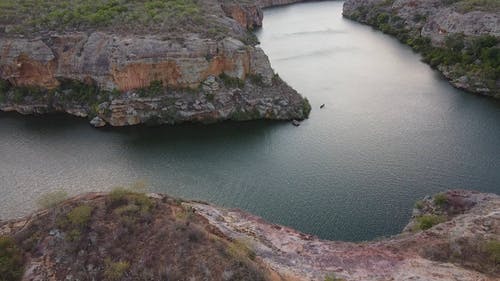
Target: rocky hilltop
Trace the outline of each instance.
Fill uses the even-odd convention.
[[[307,118],[310,110],[308,102],[274,73],[264,52],[257,45],[257,40],[250,30],[262,25],[262,6],[285,3],[270,1],[263,4],[228,0],[157,1],[113,0],[81,1],[71,7],[52,0],[38,1],[2,1],[0,17],[0,110],[30,114],[62,112],[91,119],[94,126],[121,126],[148,123],[213,122],[223,120],[277,119],[282,120]]]
[[[412,219],[401,235],[369,242],[355,243],[322,240],[286,227],[270,223],[260,218],[242,211],[220,208],[206,203],[185,201],[158,194],[144,194],[118,189],[109,194],[99,193],[82,195],[62,202],[22,219],[0,223],[0,260],[0,275],[8,280],[252,280],[427,280],[458,280],[491,281],[500,279],[500,196],[461,190],[454,190],[428,197],[416,203]]]
[[[344,4],[343,16],[370,25],[384,32],[395,36],[401,41],[423,55],[423,60],[438,70],[456,87],[475,93],[500,98],[500,1],[496,0],[347,0]]]

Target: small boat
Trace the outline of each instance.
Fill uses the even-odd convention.
[[[324,108],[325,106],[325,104],[322,104],[320,107],[320,109]]]
[[[292,124],[297,127],[300,126],[300,122],[297,120],[292,120]]]

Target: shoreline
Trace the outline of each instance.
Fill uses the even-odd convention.
[[[471,45],[479,44],[483,40],[495,39],[498,43],[500,31],[489,31],[488,26],[489,21],[494,22],[495,18],[495,11],[482,11],[477,7],[469,11],[461,13],[457,7],[436,2],[435,7],[427,7],[429,1],[417,1],[413,4],[407,1],[401,1],[397,3],[392,0],[386,1],[368,0],[370,1],[346,0],[343,7],[343,17],[371,27],[396,39],[401,43],[410,47],[416,53],[422,56],[422,61],[440,74],[441,78],[457,89],[462,90],[470,94],[492,97],[496,99],[500,98],[500,81],[497,74],[491,74],[485,70],[489,67],[478,58],[474,61],[468,62]],[[498,47],[499,43],[480,45],[482,52],[495,51]],[[479,17],[476,21],[483,18],[482,26],[478,23],[472,22],[475,16]],[[455,50],[453,44],[460,46],[460,50]],[[479,65],[481,70],[476,70],[474,65]],[[454,26],[448,22],[458,21]],[[466,28],[470,25],[472,30]]]

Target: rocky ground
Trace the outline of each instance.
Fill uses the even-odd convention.
[[[25,114],[56,112],[64,112],[93,120],[91,124],[99,126],[107,124],[119,126],[147,123],[211,122],[224,120],[277,119],[307,119],[310,109],[308,102],[274,73],[264,52],[257,45],[257,41],[251,30],[262,25],[262,6],[286,4],[286,1],[267,1],[263,3],[214,0],[186,1],[152,1],[147,5],[140,5],[134,0],[110,1],[85,1],[73,8],[60,5],[58,1],[15,1],[5,0],[0,3],[5,12],[0,14],[0,110],[15,111]],[[40,9],[36,12],[32,8],[36,5]],[[123,20],[131,18],[137,22]],[[74,15],[74,8],[80,12]]]
[[[416,203],[412,219],[401,235],[368,242],[354,243],[322,240],[286,227],[270,223],[258,217],[239,210],[229,210],[204,203],[183,201],[158,194],[145,195],[116,189],[110,194],[87,194],[63,202],[22,219],[0,223],[0,248],[10,242],[9,250],[2,258],[10,257],[11,267],[0,267],[4,275],[7,269],[21,280],[113,280],[412,280],[500,280],[500,196],[461,190],[454,190],[428,197]]]
[[[87,194],[68,200],[53,207],[34,214],[25,219],[0,224],[0,280],[10,281],[23,280],[38,281],[57,280],[198,280],[268,280],[272,275],[244,243],[227,238],[210,225],[190,208],[181,205],[181,201],[165,196],[148,196],[123,190],[116,190],[109,194]]]
[[[440,71],[452,85],[470,92],[500,98],[500,1],[493,0],[347,0],[344,5],[343,16],[367,24],[394,36],[423,55],[424,61]]]

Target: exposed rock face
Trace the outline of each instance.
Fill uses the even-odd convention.
[[[233,120],[242,121],[262,118],[280,120],[287,120],[292,119],[296,116],[304,116],[307,109],[306,105],[296,92],[290,89],[284,82],[277,80],[270,85],[264,87],[247,82],[242,88],[227,88],[222,81],[217,82],[211,75],[204,83],[202,93],[173,92],[164,96],[143,98],[130,96],[114,100],[110,103],[104,103],[97,113],[112,126],[134,125],[143,123],[170,124],[184,122],[197,122],[208,123],[223,120]]]
[[[258,5],[263,8],[279,6],[287,5],[302,2],[306,2],[311,1],[313,0],[257,0]]]
[[[326,241],[290,228],[270,223],[258,217],[239,210],[230,210],[199,202],[182,202],[161,194],[150,194],[148,201],[141,195],[132,195],[126,200],[101,194],[87,194],[69,200],[50,210],[44,210],[22,219],[0,223],[0,235],[11,236],[28,251],[26,255],[24,280],[46,280],[47,276],[52,276],[58,280],[75,280],[79,278],[99,278],[104,270],[101,260],[111,257],[113,261],[121,260],[129,263],[128,273],[121,280],[136,280],[145,276],[140,270],[147,264],[149,276],[156,281],[166,264],[172,266],[172,258],[182,253],[176,273],[185,276],[188,272],[200,278],[209,273],[216,280],[220,280],[222,272],[243,270],[234,266],[222,252],[230,252],[229,257],[238,257],[243,268],[251,266],[245,253],[265,272],[268,278],[262,280],[323,280],[334,275],[337,280],[357,280],[361,281],[382,280],[461,280],[488,281],[499,280],[500,268],[492,255],[498,255],[498,248],[491,253],[486,245],[492,241],[500,245],[500,196],[461,190],[455,190],[428,198],[417,204],[412,220],[403,234],[370,242],[355,243]],[[80,231],[78,243],[68,238],[74,225],[63,224],[66,213],[77,206],[89,206],[92,210],[92,215]],[[415,228],[423,216],[441,216],[443,222],[422,231]],[[249,275],[258,271],[248,271],[234,280],[258,280]],[[213,262],[205,264],[202,260],[208,255]],[[174,255],[168,247],[175,247]],[[226,241],[232,241],[237,244],[229,245]],[[219,251],[213,251],[218,244]],[[199,268],[200,263],[206,266]]]
[[[500,270],[489,258],[488,254],[483,252],[483,245],[488,241],[500,241],[500,197],[492,194],[484,194],[468,191],[448,191],[446,195],[446,203],[442,206],[432,206],[432,202],[427,202],[430,210],[448,213],[447,221],[424,231],[408,232],[397,236],[372,242],[356,243],[325,241],[289,228],[269,223],[258,217],[236,210],[228,210],[209,205],[197,203],[189,204],[221,231],[229,237],[249,241],[258,256],[275,271],[293,280],[325,280],[325,276],[332,274],[343,280],[496,280],[500,277]],[[415,212],[415,221],[423,214]]]
[[[244,80],[249,75],[267,75],[268,81],[270,73],[259,73],[260,69],[250,68],[256,64],[261,64],[265,67],[270,67],[260,48],[245,45],[239,40],[229,37],[219,41],[198,38],[194,35],[185,39],[182,43],[175,40],[162,40],[155,36],[143,38],[132,37],[121,37],[98,32],[88,35],[84,34],[58,35],[53,36],[47,45],[42,39],[1,39],[0,46],[2,53],[2,78],[9,81],[15,86],[27,85],[54,88],[58,86],[58,78],[62,78],[83,81],[94,81],[98,87],[108,90],[116,89],[126,91],[147,87],[154,81],[161,81],[166,87],[196,87],[210,75],[217,76],[224,72],[232,77]]]
[[[500,36],[500,16],[494,11],[460,11],[457,7],[451,6],[440,0],[396,0],[392,1],[378,0],[347,0],[344,5],[343,14],[348,17],[355,15],[362,9],[373,7],[375,9],[371,12],[375,16],[384,11],[394,12],[399,16],[404,19],[408,27],[419,29],[422,35],[429,37],[436,43],[442,43],[448,33],[462,33],[467,36],[474,36],[488,34],[495,36]],[[460,1],[448,1],[451,3]]]
[[[226,14],[238,22],[238,23],[246,28],[251,29],[262,26],[263,13],[260,7],[256,5],[245,5],[233,3],[231,4],[226,4],[222,6]]]
[[[474,1],[460,0],[452,1],[430,0],[347,0],[344,4],[343,15],[348,18],[371,25],[383,31],[396,36],[403,42],[408,44],[426,56],[425,52],[414,46],[412,41],[421,37],[430,39],[432,46],[441,47],[445,46],[445,40],[451,36],[463,36],[461,40],[466,43],[474,40],[480,36],[488,35],[495,37],[500,41],[500,4],[490,1],[478,2],[473,5],[469,3]],[[474,61],[462,63],[461,65],[452,63],[436,63],[435,67],[456,87],[475,93],[500,98],[500,80],[498,74],[490,74],[499,66],[493,65],[491,70],[483,71],[490,66],[482,66],[483,62],[479,58]],[[459,56],[468,54],[468,50],[464,49]],[[492,56],[496,56],[497,52],[492,52]],[[427,61],[433,65],[433,61]],[[403,32],[407,35],[402,37]],[[496,48],[500,48],[499,43]]]
[[[275,76],[265,53],[258,47],[242,42],[248,30],[262,25],[262,11],[259,5],[212,2],[220,7],[213,14],[222,17],[220,24],[225,24],[230,32],[224,36],[208,37],[204,34],[183,34],[181,38],[168,34],[114,34],[107,31],[90,31],[57,33],[52,32],[48,35],[30,38],[11,36],[0,36],[0,80],[8,81],[12,88],[33,87],[56,92],[64,81],[78,81],[94,86],[103,91],[119,91],[122,95],[101,99],[95,105],[84,102],[70,104],[57,98],[57,94],[49,98],[46,93],[32,94],[23,99],[12,97],[17,94],[10,92],[2,93],[0,89],[0,109],[17,111],[23,113],[38,113],[54,111],[77,112],[77,116],[95,115],[95,108],[99,106],[98,117],[113,125],[128,125],[141,123],[154,117],[160,121],[165,119],[160,110],[171,110],[164,107],[166,103],[189,104],[192,96],[179,94],[187,91],[194,92],[201,98],[208,93],[201,86],[208,79],[224,75],[242,82],[238,87],[247,101],[263,104],[265,108],[245,107],[245,103],[232,100],[227,91],[211,91],[207,94],[221,97],[221,106],[204,104],[198,111],[171,115],[168,123],[188,121],[210,121],[231,119],[229,115],[236,111],[248,112],[259,111],[260,115],[254,114],[250,119],[268,118],[285,119],[307,119],[308,112],[302,111],[303,105],[307,103],[299,94]],[[169,90],[148,100],[135,99],[137,90],[149,88],[154,82]],[[117,121],[121,106],[137,115],[148,115],[148,118],[134,117],[127,121]],[[276,107],[269,100],[275,101],[284,100],[289,105]],[[109,109],[101,106],[103,102],[110,103]],[[251,83],[250,78],[258,78],[259,83]],[[227,16],[222,16],[219,10],[223,10]],[[102,112],[111,110],[111,116]],[[197,115],[193,119],[187,116]]]

